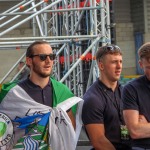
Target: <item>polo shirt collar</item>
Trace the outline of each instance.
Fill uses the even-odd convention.
[[[103,89],[103,90],[107,90],[112,91],[112,89],[107,87],[102,81],[98,79],[98,81],[100,85]],[[121,85],[118,81],[117,83],[117,85],[116,89],[121,87]]]
[[[26,82],[29,87],[32,88],[42,88],[38,85],[37,85],[30,80],[29,77],[25,80],[28,80]],[[51,83],[50,78],[48,83],[44,88],[48,86],[51,86]]]

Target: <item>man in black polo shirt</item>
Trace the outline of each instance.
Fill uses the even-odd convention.
[[[128,132],[125,125],[124,124],[122,112],[121,90],[122,88],[118,81],[119,80],[122,69],[122,54],[121,50],[118,46],[114,45],[108,45],[99,48],[96,54],[96,58],[97,62],[100,72],[100,76],[98,80],[94,82],[94,84],[88,89],[83,98],[84,100],[82,115],[83,122],[84,124],[90,140],[95,150],[130,150],[129,146],[124,143],[127,142],[129,138],[128,136]],[[121,137],[122,135],[122,139],[121,141]]]
[[[139,64],[142,69],[143,69],[144,73],[142,76],[130,82],[124,87],[123,92],[124,114],[125,121],[130,132],[131,137],[133,142],[132,144],[133,148],[131,149],[136,150],[150,150],[150,102],[150,42],[149,42],[147,43],[146,43],[140,47],[138,52],[139,58]]]
[[[47,150],[51,149],[52,144],[56,142],[59,147],[60,145],[60,150],[66,150],[66,146],[70,144],[71,147],[74,147],[75,139],[73,127],[75,128],[75,121],[73,112],[75,113],[76,107],[69,108],[76,103],[71,103],[74,96],[75,100],[77,100],[73,93],[68,89],[68,87],[49,76],[51,74],[55,56],[50,45],[45,41],[36,41],[30,45],[27,49],[26,54],[26,64],[30,69],[30,74],[28,78],[18,83],[14,82],[14,83],[3,84],[0,95],[0,113],[2,112],[4,115],[0,114],[0,133],[1,137],[0,142],[3,143],[4,149],[11,149],[10,147],[22,149],[38,149],[38,146],[43,149],[42,147]],[[11,127],[11,131],[5,134],[9,133],[7,138],[4,134],[6,130],[9,130],[10,122],[5,119],[6,123],[4,124],[1,116],[5,116],[6,115],[11,119],[14,124],[14,130],[12,125]],[[64,107],[58,107],[53,109],[51,109],[59,104]],[[70,133],[68,137],[62,137],[63,134],[68,135]],[[69,99],[71,102],[69,103],[65,101]],[[77,125],[75,131],[77,131],[79,125]],[[73,140],[69,144],[67,143],[69,140]],[[66,103],[65,107],[63,104],[64,100]],[[63,133],[66,128],[67,133]],[[62,143],[61,138],[64,138]],[[51,143],[52,142],[55,138],[55,142]],[[2,140],[5,141],[7,142],[2,142]],[[67,109],[67,114],[65,113]],[[56,135],[59,134],[59,137]],[[0,146],[2,148],[2,144]]]

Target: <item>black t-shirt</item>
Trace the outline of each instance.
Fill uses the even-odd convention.
[[[128,83],[123,89],[123,96],[122,94],[123,104],[124,104],[123,107],[124,110],[129,110],[127,109],[135,110],[139,111],[139,114],[144,115],[149,123],[150,121],[150,81],[145,77],[147,76],[142,76]],[[142,139],[139,139],[133,140],[133,146],[137,146],[141,147],[150,148],[150,138],[146,138]]]
[[[43,89],[39,86],[30,81],[28,77],[27,79],[22,81],[17,84],[26,91],[29,96],[37,102],[51,107],[53,106],[52,99],[52,87],[50,81],[49,82]]]
[[[97,80],[88,90],[83,97],[84,101],[82,116],[83,121],[84,125],[91,124],[104,124],[105,128],[105,135],[111,143],[118,143],[122,142],[120,140],[121,137],[120,132],[120,125],[125,123],[123,123],[122,109],[123,105],[121,101],[121,85],[118,84],[118,85],[115,91],[114,92],[109,88],[104,85],[101,81]]]

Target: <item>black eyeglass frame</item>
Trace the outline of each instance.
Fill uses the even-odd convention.
[[[52,59],[52,61],[56,58],[56,54],[48,54],[48,55],[46,54],[37,54],[35,55],[31,55],[30,58],[32,58],[38,56],[39,56],[39,57],[41,61],[45,61],[49,55],[49,57],[51,61]]]

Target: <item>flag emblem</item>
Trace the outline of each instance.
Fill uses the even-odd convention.
[[[12,138],[13,134],[13,126],[12,122],[9,117],[5,114],[0,112],[0,147],[2,147],[6,145]]]

